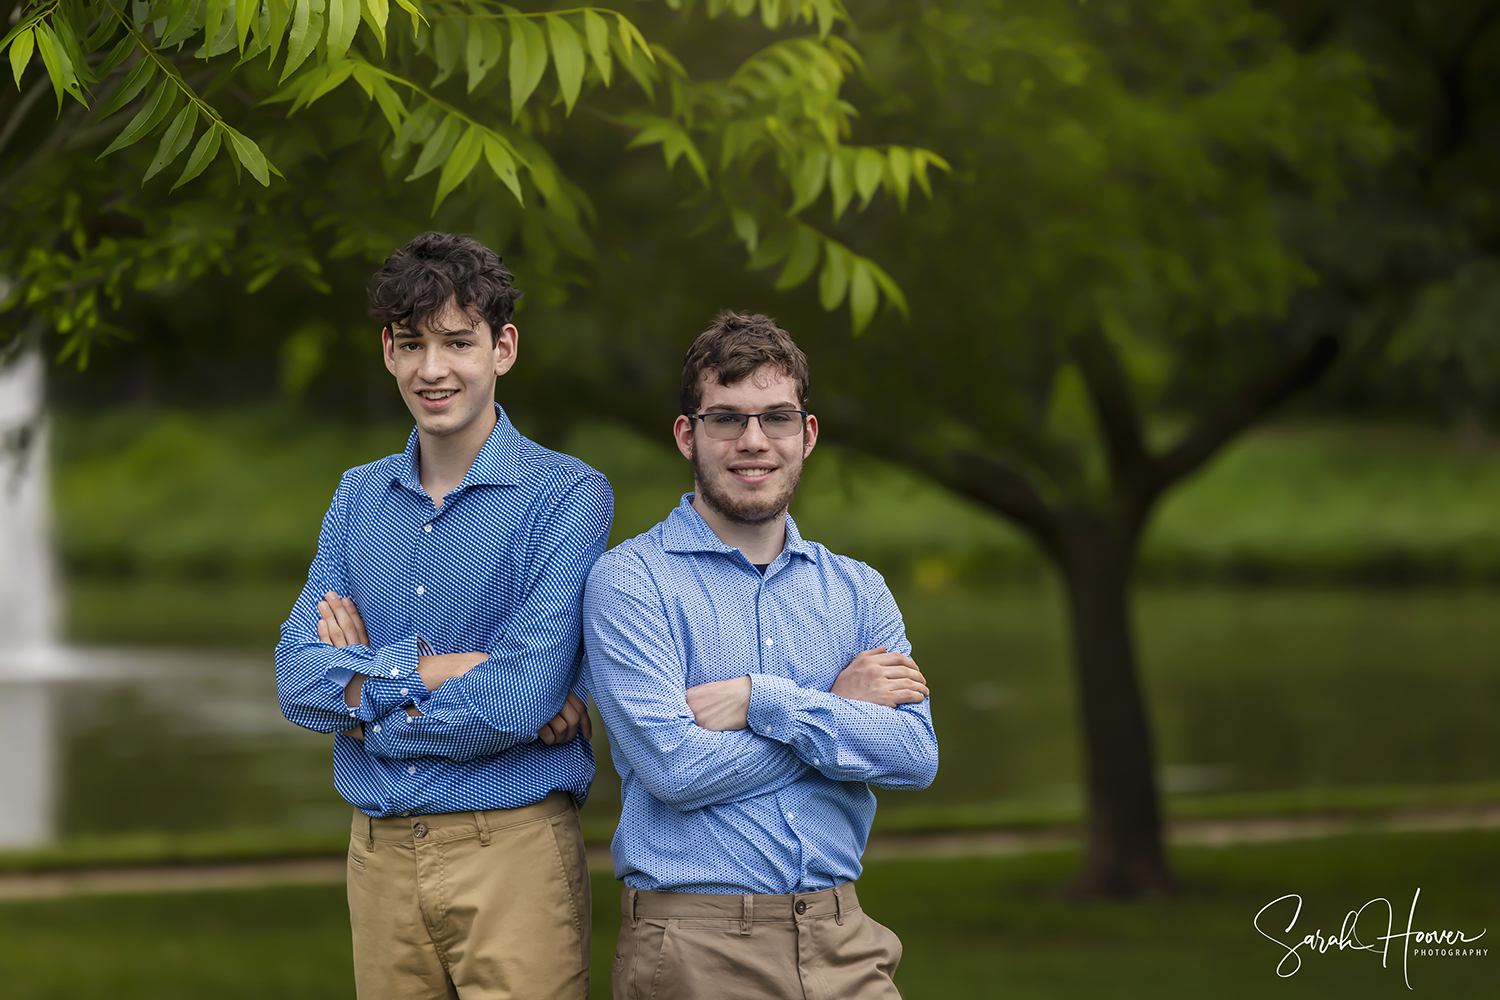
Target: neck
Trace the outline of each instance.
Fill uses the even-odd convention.
[[[738,548],[752,564],[763,565],[772,562],[782,551],[786,545],[785,508],[775,516],[757,524],[746,524],[729,520],[704,502],[702,491],[695,487],[696,491],[692,502],[693,506],[717,537],[728,546]]]
[[[419,445],[418,467],[420,483],[432,498],[436,506],[441,506],[445,496],[459,485],[498,422],[495,407],[491,406],[469,426],[449,435],[433,435],[418,429]]]

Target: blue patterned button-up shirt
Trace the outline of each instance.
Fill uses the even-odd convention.
[[[900,613],[881,576],[870,567],[802,539],[788,515],[786,548],[762,575],[739,550],[723,544],[693,508],[690,493],[663,523],[603,555],[590,575],[584,603],[584,630],[591,690],[606,725],[614,763],[623,780],[623,816],[612,846],[617,877],[633,888],[675,891],[774,894],[827,888],[857,878],[876,805],[870,788],[924,788],[935,778],[938,756],[928,702],[891,708],[844,699],[829,692],[838,675],[860,652],[879,646],[910,654]],[[696,726],[684,692],[689,686],[750,675],[749,729],[717,733]]]
[[[604,477],[578,460],[543,448],[518,433],[497,404],[498,423],[460,484],[437,508],[418,480],[418,435],[413,431],[405,452],[346,472],[322,525],[316,557],[275,652],[282,712],[293,722],[319,732],[340,733],[364,722],[364,740],[340,734],[334,740],[335,784],[342,795],[362,811],[376,816],[519,807],[539,801],[553,790],[567,790],[582,803],[595,773],[591,746],[582,738],[551,747],[537,740],[537,731],[556,714],[579,677],[581,657],[579,610],[586,576],[605,545],[612,515],[612,494]],[[371,645],[340,648],[318,641],[316,604],[328,590],[351,598],[365,622]],[[487,652],[490,659],[429,692],[416,670],[418,653],[454,653]],[[358,709],[344,704],[344,684],[355,672],[366,676]]]

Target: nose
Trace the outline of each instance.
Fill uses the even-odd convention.
[[[760,451],[769,449],[769,440],[765,435],[758,417],[752,416],[737,441],[737,449],[743,451]]]
[[[443,356],[443,351],[432,348],[423,350],[417,372],[419,378],[427,382],[437,382],[444,378],[449,372]]]

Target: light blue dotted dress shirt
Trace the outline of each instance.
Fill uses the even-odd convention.
[[[539,801],[553,790],[569,790],[581,805],[594,775],[592,748],[584,738],[551,747],[537,740],[537,731],[559,711],[571,686],[587,696],[581,681],[580,603],[587,574],[605,546],[612,515],[612,493],[604,476],[574,458],[545,449],[519,434],[497,404],[498,423],[459,486],[437,508],[419,482],[415,429],[404,453],[345,472],[323,523],[315,560],[275,652],[281,708],[290,722],[334,734],[335,785],[345,798],[367,814],[378,816],[519,807]],[[317,639],[317,603],[328,590],[351,598],[365,622],[371,644],[336,648]],[[429,692],[416,670],[418,653],[488,652],[489,660]],[[344,685],[356,672],[366,676],[357,710],[344,705]],[[363,741],[341,733],[363,721]]]
[[[869,787],[923,789],[936,777],[938,753],[928,702],[891,708],[844,699],[829,692],[838,675],[860,652],[878,646],[910,654],[899,609],[879,573],[864,564],[802,539],[789,515],[786,547],[762,575],[739,551],[724,544],[693,509],[689,493],[663,523],[601,556],[590,575],[583,606],[588,680],[606,727],[614,763],[622,778],[623,816],[612,845],[616,876],[632,888],[696,892],[776,894],[827,888],[857,878],[877,803]],[[697,726],[685,698],[688,686],[750,675],[749,729],[714,733]]]

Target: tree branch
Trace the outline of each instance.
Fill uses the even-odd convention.
[[[1247,388],[1231,405],[1204,420],[1169,452],[1152,463],[1152,480],[1148,499],[1199,467],[1229,440],[1244,430],[1297,391],[1317,381],[1333,363],[1339,351],[1339,342],[1333,335],[1318,336],[1308,349],[1286,366]]]
[[[935,468],[939,463],[928,461],[928,471],[948,488],[979,501],[1013,520],[1029,533],[1044,551],[1056,561],[1062,557],[1061,539],[1057,515],[1023,474],[1003,464],[972,452],[955,451],[948,453],[948,468]]]
[[[1127,380],[1114,349],[1096,328],[1073,339],[1074,355],[1094,405],[1101,435],[1106,446],[1113,479],[1117,484],[1129,486],[1139,483],[1149,474],[1149,459],[1144,446],[1139,415]]]

